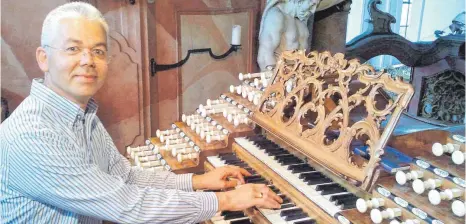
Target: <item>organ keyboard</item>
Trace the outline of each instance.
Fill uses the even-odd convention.
[[[369,65],[362,65],[356,60],[346,61],[342,54],[331,55],[327,52],[321,53],[311,52],[308,56],[299,51],[283,53],[274,71],[251,74],[240,74],[241,85],[232,87],[217,99],[208,99],[205,105],[201,104],[194,114],[183,115],[181,122],[175,122],[170,130],[157,130],[157,137],[149,139],[146,146],[128,149],[128,156],[144,169],[167,169],[179,173],[203,171],[226,165],[236,165],[246,169],[254,175],[245,179],[249,183],[265,183],[285,200],[280,210],[253,208],[239,212],[221,212],[207,223],[403,223],[464,223],[465,207],[465,174],[464,165],[465,155],[464,128],[447,130],[431,130],[412,133],[400,136],[392,136],[392,132],[413,94],[411,85],[390,78],[388,74],[375,72]],[[389,92],[392,97],[388,98],[381,93]]]

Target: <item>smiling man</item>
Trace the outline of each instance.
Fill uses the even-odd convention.
[[[0,223],[99,223],[106,220],[122,223],[195,223],[212,217],[216,212],[224,210],[242,210],[252,206],[278,209],[281,199],[264,185],[245,184],[229,192],[192,192],[197,189],[222,189],[236,186],[237,182],[228,179],[232,177],[244,183],[243,175],[251,175],[246,171],[237,167],[224,167],[202,175],[194,176],[190,174],[176,175],[170,172],[156,172],[136,170],[129,163],[117,150],[111,138],[96,115],[97,103],[91,98],[102,86],[106,78],[109,62],[107,44],[108,27],[101,13],[90,4],[79,2],[67,3],[55,9],[47,15],[42,29],[41,46],[37,48],[36,55],[38,65],[44,73],[44,79],[33,80],[30,94],[0,127]]]

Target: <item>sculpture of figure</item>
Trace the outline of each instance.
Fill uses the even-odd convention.
[[[307,40],[309,36],[309,31],[307,27],[307,21],[310,15],[315,12],[317,4],[320,0],[268,0],[262,16],[259,35],[259,43],[258,60],[259,66],[262,71],[266,70],[266,66],[274,66],[276,62],[276,55],[280,55],[281,52],[286,50],[301,49],[307,49],[308,45]]]
[[[464,12],[459,13],[452,21],[452,23],[449,27],[451,34],[456,35],[466,34],[465,33],[465,16],[466,12],[462,11]],[[439,37],[445,34],[445,32],[440,30],[437,30],[433,33],[437,36],[435,37]]]
[[[307,22],[310,16],[317,10],[323,10],[343,1],[343,0],[313,0],[268,0],[262,16],[260,27],[259,38],[258,63],[261,70],[264,71],[269,66],[274,66],[276,62],[276,58],[280,55],[282,51],[300,49],[308,49],[308,44],[309,30],[307,26]]]

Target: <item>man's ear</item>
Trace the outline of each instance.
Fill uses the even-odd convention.
[[[46,71],[47,73],[49,69],[48,66],[48,58],[46,50],[42,47],[38,47],[36,50],[36,59],[38,64],[40,68],[45,74]]]

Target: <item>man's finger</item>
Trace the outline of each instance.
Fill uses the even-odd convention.
[[[233,177],[237,179],[242,183],[240,184],[245,184],[245,181],[243,176],[239,170],[240,169],[229,169],[226,174],[229,177]]]
[[[247,176],[251,176],[252,174],[248,172],[248,171],[243,168],[241,168],[239,169],[242,175]]]
[[[228,180],[224,182],[224,188],[233,188],[237,186],[238,184],[237,180]]]

